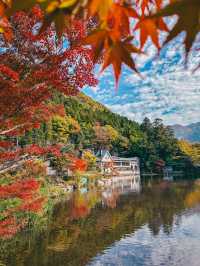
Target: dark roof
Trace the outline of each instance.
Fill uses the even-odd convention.
[[[111,156],[108,150],[100,150],[96,153],[96,157],[101,158],[102,158],[107,154],[105,153],[109,153],[110,157]]]

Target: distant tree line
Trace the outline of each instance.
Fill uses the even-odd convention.
[[[133,156],[140,156],[142,167],[149,169],[156,167],[156,162],[160,160],[164,161],[167,165],[176,159],[181,157],[185,154],[178,141],[175,137],[173,131],[170,127],[164,125],[161,119],[156,119],[152,122],[146,117],[141,124],[132,121],[127,118],[111,112],[110,110],[82,93],[77,96],[71,96],[67,97],[57,93],[54,97],[54,103],[59,104],[64,104],[66,113],[65,117],[54,116],[52,120],[47,123],[43,123],[41,127],[27,132],[24,136],[19,139],[19,145],[25,145],[35,143],[42,145],[61,143],[66,144],[69,149],[81,152],[88,149],[95,152],[100,149],[108,149],[114,154],[130,157]]]

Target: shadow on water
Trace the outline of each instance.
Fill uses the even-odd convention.
[[[71,266],[94,265],[174,265],[175,261],[180,258],[181,250],[186,248],[186,241],[189,235],[190,243],[196,243],[197,239],[194,236],[196,228],[190,220],[188,232],[187,228],[182,225],[187,222],[189,218],[195,223],[200,223],[200,183],[193,181],[187,181],[181,180],[177,181],[158,179],[155,180],[147,178],[142,183],[139,176],[119,176],[105,181],[105,189],[100,190],[78,191],[72,194],[70,200],[62,202],[56,205],[53,213],[49,220],[46,231],[40,232],[26,232],[19,234],[16,238],[11,241],[0,242],[0,265],[15,266],[62,266],[67,265]],[[169,242],[173,239],[171,245],[177,248],[177,243],[182,245],[176,259],[173,257],[169,248]],[[200,248],[197,256],[200,261]],[[164,256],[168,250],[169,257]],[[154,256],[160,258],[155,262]],[[192,266],[197,265],[189,263]],[[179,240],[181,235],[182,241]]]

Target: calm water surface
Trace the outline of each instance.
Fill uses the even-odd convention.
[[[171,182],[162,180],[154,181],[149,180],[141,184],[138,178],[127,178],[113,183],[104,191],[94,190],[90,191],[84,190],[72,194],[70,199],[58,204],[49,218],[47,229],[42,232],[22,233],[10,242],[1,242],[0,257],[0,265],[15,266],[86,266],[140,266],[150,265],[189,266],[200,266],[200,185],[196,182],[190,181],[175,181]]]

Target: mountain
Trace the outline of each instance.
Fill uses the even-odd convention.
[[[97,150],[101,148],[108,148],[112,154],[117,154],[128,157],[137,156],[141,158],[141,165],[149,167],[159,160],[163,160],[170,163],[179,150],[177,140],[169,127],[164,126],[161,120],[158,119],[153,122],[146,118],[142,124],[140,124],[128,119],[127,117],[114,113],[103,105],[95,101],[91,98],[82,93],[78,94],[80,95],[68,97],[61,95],[56,95],[52,103],[63,104],[65,108],[66,117],[61,117],[55,116],[50,123],[44,124],[38,129],[34,129],[19,140],[19,144],[24,145],[35,143],[41,145],[60,143],[66,145],[70,145],[74,149],[78,151],[82,151],[86,149]]]
[[[179,125],[179,124],[174,125],[171,127],[173,130],[175,134],[175,136],[179,139],[183,139],[187,140],[191,142],[200,142],[200,122],[196,123],[193,123],[186,126]]]

